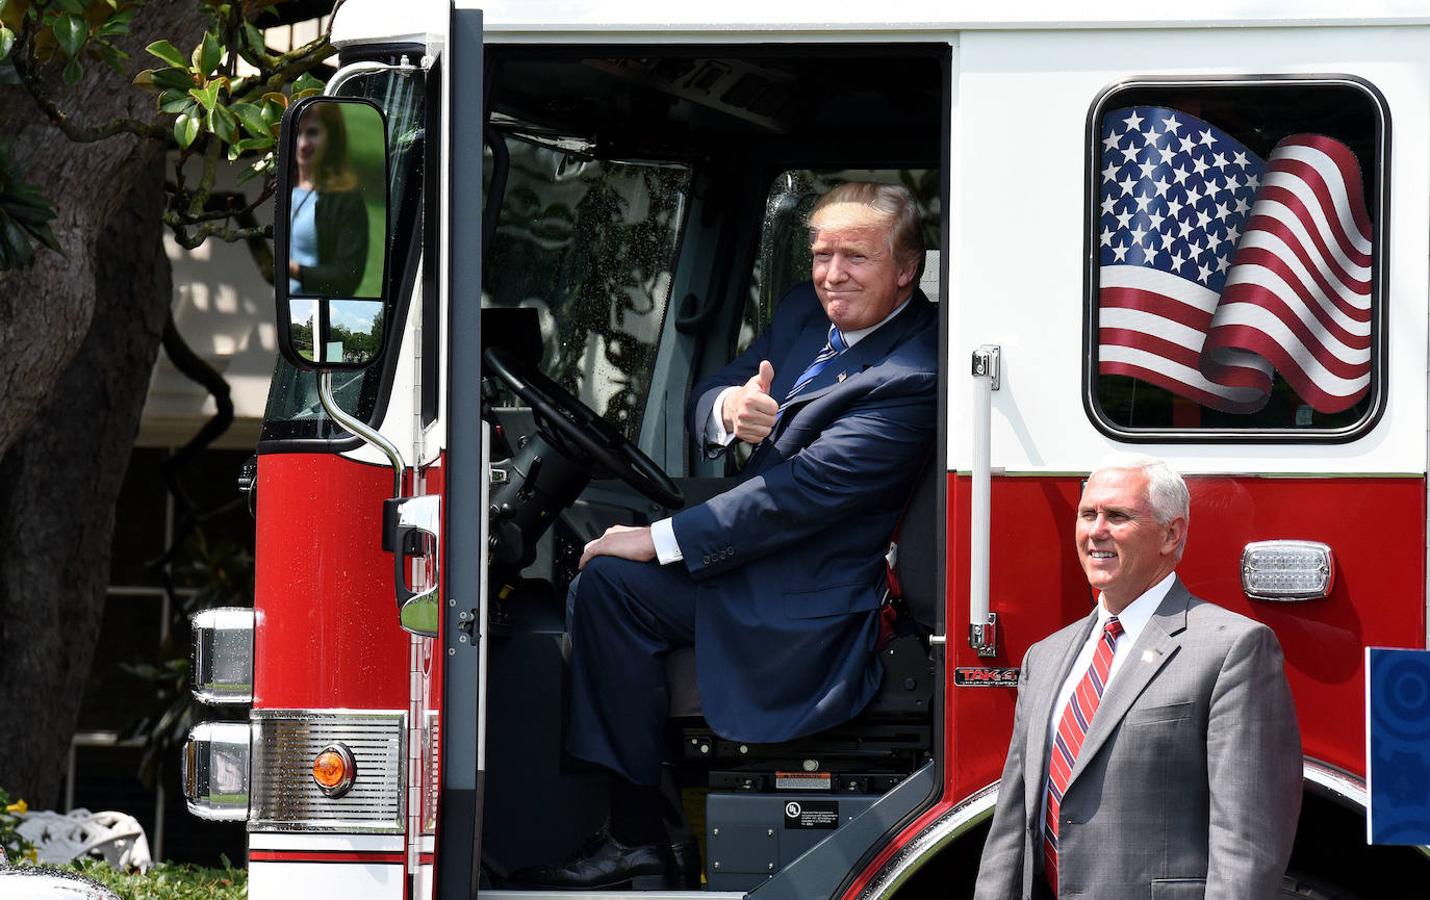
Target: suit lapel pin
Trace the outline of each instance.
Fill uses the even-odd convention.
[[[846,372],[840,372],[836,377],[836,381],[839,383],[843,383],[846,379],[848,377]]]

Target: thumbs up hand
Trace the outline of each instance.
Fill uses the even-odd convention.
[[[773,366],[767,359],[760,363],[758,372],[739,388],[726,394],[721,413],[726,432],[734,434],[737,438],[751,444],[758,444],[771,433],[779,405],[769,393],[774,374]]]

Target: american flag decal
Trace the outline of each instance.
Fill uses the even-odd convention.
[[[1372,233],[1357,159],[1345,144],[1323,135],[1299,134],[1282,139],[1265,162],[1228,134],[1191,115],[1162,107],[1138,106],[1104,114],[1101,139],[1099,263],[1099,373],[1137,377],[1216,410],[1253,413],[1265,406],[1277,371],[1307,404],[1321,413],[1341,412],[1361,399],[1370,387]]]

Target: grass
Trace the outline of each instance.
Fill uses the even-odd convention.
[[[117,872],[102,860],[82,860],[66,866],[111,889],[123,900],[235,900],[247,900],[247,875],[244,869],[228,867],[220,869],[199,867],[185,864],[157,863],[147,874]]]

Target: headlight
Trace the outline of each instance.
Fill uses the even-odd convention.
[[[253,652],[254,610],[250,608],[214,608],[191,615],[192,644],[191,661],[192,691],[196,698],[207,704],[247,704],[253,701]]]
[[[190,813],[202,819],[224,821],[243,821],[248,817],[249,799],[250,725],[245,722],[213,722],[198,724],[191,729],[183,754],[183,782],[186,801]]]

